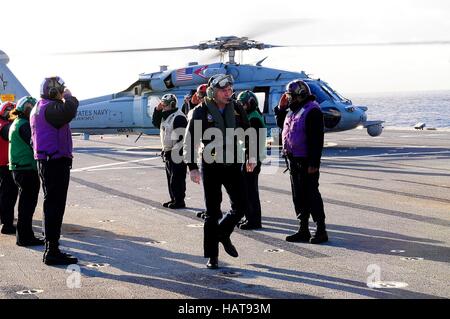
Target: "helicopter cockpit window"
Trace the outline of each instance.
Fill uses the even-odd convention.
[[[311,90],[311,93],[316,96],[316,99],[319,104],[320,104],[323,102],[331,99],[330,95],[325,92],[322,88],[321,86],[314,82],[310,82],[308,81],[307,83],[309,86]]]
[[[321,87],[337,101],[344,102],[349,102],[349,100],[340,95],[340,94],[324,83],[322,81],[321,86]]]

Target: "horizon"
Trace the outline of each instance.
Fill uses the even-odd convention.
[[[356,0],[344,0],[338,3],[330,0],[325,0],[318,4],[304,0],[294,3],[282,0],[275,5],[270,0],[262,0],[256,5],[229,0],[227,9],[203,0],[182,2],[167,13],[168,5],[161,3],[150,3],[134,0],[104,4],[85,0],[64,2],[67,11],[74,20],[54,25],[47,23],[34,23],[36,16],[59,17],[61,4],[55,0],[30,1],[19,0],[2,3],[5,25],[15,26],[12,30],[3,34],[1,48],[10,58],[9,68],[32,94],[36,95],[43,78],[54,74],[61,76],[76,95],[83,99],[119,92],[137,80],[139,74],[157,72],[161,64],[173,69],[186,66],[192,60],[206,65],[214,51],[183,51],[92,55],[52,56],[48,53],[119,49],[131,49],[182,46],[197,44],[201,41],[225,35],[248,36],[252,39],[275,45],[284,45],[364,43],[378,43],[450,41],[450,2],[443,0],[430,0],[425,4],[418,0],[378,1],[360,3]],[[282,48],[247,51],[243,63],[255,62],[269,56],[262,66],[297,72],[304,71],[329,83],[332,88],[344,95],[385,92],[405,92],[450,90],[450,45],[386,45],[382,46]],[[197,8],[208,7],[207,15],[197,15]],[[33,23],[16,23],[16,12],[20,12],[21,21],[33,21]],[[190,22],[207,19],[206,27]],[[301,11],[284,9],[291,6],[306,9]],[[89,11],[83,8],[89,2]]]

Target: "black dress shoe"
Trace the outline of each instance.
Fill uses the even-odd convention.
[[[168,205],[168,208],[173,209],[179,209],[186,208],[186,206],[184,202],[180,203],[173,202]]]
[[[171,203],[172,205],[173,201],[168,201],[170,202],[166,202],[162,204],[164,208],[165,206],[167,208]]]
[[[41,246],[45,244],[45,242],[43,239],[35,238],[37,237],[34,237],[23,240],[24,239],[20,240],[18,239],[16,242],[17,245],[22,247],[35,246]]]
[[[5,223],[2,227],[1,231],[0,232],[3,234],[11,235],[16,234],[16,227],[13,225],[5,225]]]
[[[210,258],[209,259],[207,263],[206,266],[208,269],[216,269],[220,268],[218,266],[218,257],[212,257]]]
[[[222,244],[224,248],[227,253],[228,254],[233,257],[238,257],[238,253],[235,247],[232,243],[230,237],[224,237],[226,238],[221,238],[220,241]]]
[[[251,230],[260,229],[262,228],[261,224],[254,224],[246,222],[239,224],[238,227],[243,230]]]

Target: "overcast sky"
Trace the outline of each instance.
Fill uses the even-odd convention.
[[[162,64],[173,68],[183,67],[190,61],[208,62],[211,51],[198,52],[191,50],[180,52],[117,54],[74,56],[52,56],[47,53],[73,51],[141,48],[193,45],[205,40],[227,35],[250,36],[265,43],[286,45],[305,44],[384,42],[450,40],[450,1],[444,0],[380,0],[376,1],[342,0],[303,1],[271,0],[253,1],[231,0],[221,3],[217,1],[159,1],[129,0],[125,1],[47,0],[32,1],[16,0],[2,0],[0,7],[2,18],[0,49],[6,52],[11,60],[8,66],[31,93],[37,96],[40,82],[45,76],[60,75],[78,98],[87,98],[121,91],[137,80],[139,73],[157,71]],[[244,53],[244,63],[253,63],[268,56],[263,65],[293,71],[302,71],[325,80],[335,89],[347,96],[360,92],[409,91],[428,90],[450,90],[450,45],[351,47],[343,48],[281,48]]]

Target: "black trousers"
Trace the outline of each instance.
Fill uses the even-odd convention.
[[[0,217],[1,223],[8,226],[12,226],[14,221],[14,208],[17,201],[18,192],[18,188],[14,182],[11,171],[9,170],[8,166],[0,166]]]
[[[17,170],[13,172],[13,177],[19,191],[18,217],[17,228],[17,240],[26,240],[34,237],[34,233],[32,227],[32,221],[36,206],[37,206],[40,184],[38,173],[34,170]]]
[[[290,175],[293,199],[294,204],[297,217],[300,221],[307,224],[311,215],[313,219],[316,223],[325,221],[325,216],[323,202],[319,189],[319,179],[320,175],[319,171],[313,174],[308,174],[308,163],[306,159],[300,158],[289,158]]]
[[[38,169],[40,178],[41,178],[44,195],[44,202],[43,204],[44,216],[45,240],[49,242],[58,242],[60,237],[62,224],[65,208],[70,177],[70,171],[72,163],[72,159],[68,158],[59,158],[61,159],[47,160],[49,161],[43,160],[38,161]]]
[[[245,187],[242,182],[241,169],[241,164],[234,164],[228,165],[217,163],[208,164],[204,162],[202,164],[202,176],[206,208],[204,230],[204,257],[208,258],[213,257],[217,257],[219,253],[219,241],[221,237],[226,237],[230,236],[234,228],[244,215],[246,207],[245,196]],[[221,208],[222,196],[222,184],[230,197],[231,208],[230,212],[223,216]]]
[[[186,180],[187,166],[185,162],[178,163],[174,163],[170,155],[169,151],[168,154],[164,156],[165,166],[169,192],[171,201],[178,203],[184,203],[186,188]]]
[[[245,163],[242,169],[243,181],[246,187],[246,202],[247,206],[246,208],[245,217],[249,224],[256,226],[261,226],[261,207],[259,193],[259,186],[258,182],[261,169],[261,163],[258,163],[253,172],[248,172],[247,173]]]

